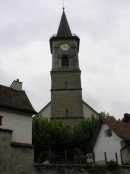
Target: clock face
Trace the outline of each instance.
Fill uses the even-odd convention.
[[[68,51],[70,49],[70,45],[66,43],[64,43],[60,45],[60,49],[63,51]]]

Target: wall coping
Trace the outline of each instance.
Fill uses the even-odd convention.
[[[95,166],[95,164],[45,164],[37,163],[32,164],[35,166],[44,166],[42,167],[46,166],[50,167],[48,166],[53,167],[82,167]],[[119,165],[119,167],[126,168],[130,168],[130,165]],[[97,164],[100,166],[106,166],[106,164]]]
[[[25,147],[29,148],[33,148],[35,147],[31,144],[18,142],[11,142],[11,145],[14,146]]]
[[[46,167],[83,167],[94,166],[94,164],[43,164],[35,163],[32,165],[39,167],[41,166]],[[105,166],[105,165],[104,164],[104,166]]]
[[[9,129],[0,128],[0,131],[3,132],[7,132],[12,133],[14,131]]]

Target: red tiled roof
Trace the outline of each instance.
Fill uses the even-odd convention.
[[[0,106],[1,108],[14,109],[20,111],[26,112],[28,113],[35,114],[36,112],[32,106],[25,92],[25,91],[22,90],[20,91],[12,89],[12,88],[1,85],[0,86]]]
[[[95,133],[93,137],[90,145],[90,149],[92,149],[94,146],[96,142],[102,126],[103,124],[103,123],[107,124],[110,129],[121,138],[122,138],[123,140],[130,141],[130,124],[122,122],[123,121],[119,121],[107,119],[102,119],[101,121],[100,119],[96,129]]]
[[[110,127],[112,131],[116,133],[119,137],[125,140],[126,140],[130,141],[130,124],[119,121],[105,119],[101,120]]]

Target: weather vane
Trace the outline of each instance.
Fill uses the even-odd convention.
[[[63,11],[65,9],[64,4],[64,0],[63,3]]]

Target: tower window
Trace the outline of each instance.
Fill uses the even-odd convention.
[[[68,110],[66,110],[66,116],[68,116]]]
[[[0,116],[0,125],[2,125],[2,120],[3,116]]]
[[[65,82],[65,88],[68,88],[68,84],[69,83]]]
[[[64,55],[62,58],[62,67],[70,66],[69,65],[69,59],[67,55]]]

